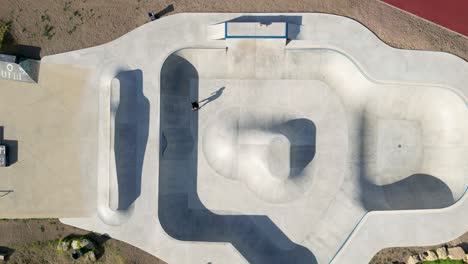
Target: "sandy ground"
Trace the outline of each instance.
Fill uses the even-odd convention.
[[[89,232],[60,223],[57,219],[19,220],[0,220],[0,250],[5,251],[5,248],[12,249],[13,253],[10,257],[9,263],[26,263],[30,264],[41,263],[52,263],[56,264],[67,263],[72,263],[68,257],[58,254],[55,250],[55,244],[51,246],[47,247],[49,241],[60,239],[72,234],[80,235],[89,234]],[[120,263],[137,264],[165,264],[153,256],[141,250],[120,241],[101,236],[96,239],[103,243],[105,252],[99,262],[103,263],[116,264]]]
[[[42,46],[42,56],[99,45],[110,41],[143,24],[148,22],[147,11],[159,12],[172,4],[174,10],[168,14],[182,12],[322,12],[347,16],[364,24],[385,42],[391,46],[399,48],[442,51],[451,53],[468,60],[468,38],[416,17],[377,0],[259,0],[237,0],[229,1],[207,0],[89,0],[76,1],[66,0],[2,0],[0,11],[0,19],[12,22],[12,34],[19,44],[27,45]]]
[[[390,6],[377,0],[254,0],[234,0],[230,1],[208,0],[83,0],[79,1],[63,0],[1,0],[0,20],[12,22],[12,35],[16,43],[42,47],[41,56],[59,53],[103,44],[119,37],[148,21],[147,11],[159,12],[172,5],[173,9],[167,14],[174,14],[180,12],[321,12],[342,15],[356,20],[365,25],[387,44],[397,48],[442,51],[452,53],[468,61],[468,38]],[[12,247],[60,238],[71,233],[85,233],[87,232],[61,224],[56,220],[0,220],[0,246]],[[161,263],[155,257],[124,243],[111,239],[105,243],[115,244],[128,263]],[[392,263],[392,261],[401,261],[414,252],[419,252],[427,248],[393,248],[380,251],[370,263]],[[468,242],[468,236],[467,234],[453,243]]]

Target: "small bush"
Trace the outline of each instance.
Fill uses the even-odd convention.
[[[47,23],[44,27],[42,35],[48,39],[50,40],[55,34],[53,31],[54,29],[54,27],[48,24]]]
[[[11,27],[11,24],[7,22],[4,22],[0,21],[0,49],[2,48],[5,40],[5,37],[9,31]]]

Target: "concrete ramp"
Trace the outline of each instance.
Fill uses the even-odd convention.
[[[268,23],[258,22],[237,22],[232,21],[208,26],[207,33],[208,39],[283,39],[298,39],[301,25],[285,22],[272,22]]]

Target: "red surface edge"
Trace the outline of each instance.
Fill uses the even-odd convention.
[[[452,30],[468,37],[468,0],[380,0],[382,1],[430,21]]]

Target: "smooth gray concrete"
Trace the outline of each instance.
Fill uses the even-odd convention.
[[[8,152],[8,167],[0,168],[0,218],[41,218],[66,217],[80,217],[93,215],[96,210],[96,180],[97,158],[96,154],[98,117],[97,112],[98,99],[96,90],[89,89],[88,84],[89,72],[84,68],[51,64],[41,67],[41,82],[35,83],[0,80],[0,145],[6,145]]]
[[[468,64],[460,58],[444,53],[399,50],[388,47],[359,23],[345,18],[322,14],[255,15],[249,14],[178,14],[148,24],[107,45],[44,58],[44,63],[72,64],[90,68],[93,73],[88,83],[99,90],[99,116],[97,186],[97,211],[94,217],[61,220],[69,224],[107,234],[137,246],[171,263],[329,263],[366,263],[380,246],[402,246],[423,241],[442,243],[448,237],[465,232],[467,227],[459,222],[467,217],[466,199],[462,199],[467,181],[468,138],[467,83]],[[111,82],[118,72],[140,69],[142,77],[142,92],[150,103],[147,144],[137,144],[136,152],[144,153],[141,178],[140,195],[127,200],[128,209],[117,208],[111,197],[116,194],[114,169],[119,165],[112,163],[112,134],[118,135],[111,118]],[[276,39],[223,39],[211,26],[222,25],[224,21],[300,24],[294,40]],[[432,214],[450,224],[447,231],[424,234],[415,223],[432,219]],[[381,210],[391,213],[391,220],[399,225],[387,233],[389,244],[379,236],[366,235],[368,231],[382,230],[387,214]],[[191,112],[190,101],[202,101],[200,111]],[[135,121],[137,128],[146,127],[144,118]],[[414,229],[418,229],[418,237],[404,236]],[[121,142],[131,142],[132,134]]]

